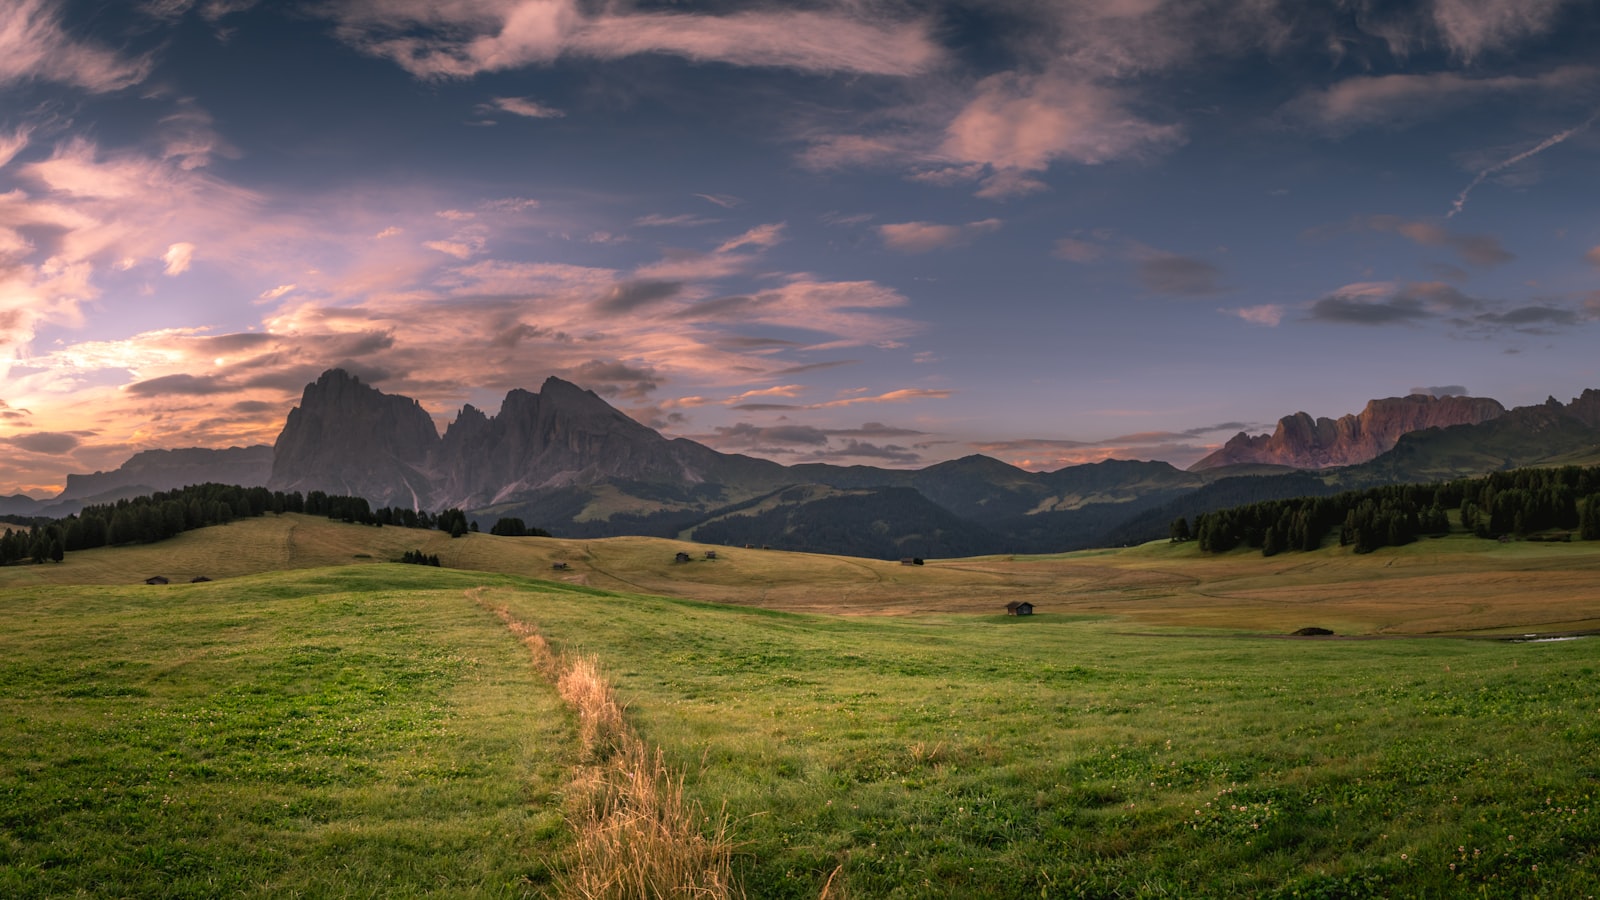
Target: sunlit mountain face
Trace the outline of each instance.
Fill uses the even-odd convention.
[[[304,385],[335,365],[420,404],[442,432],[467,402],[493,416],[506,392],[557,377],[592,391],[642,424],[722,450],[778,460],[915,468],[980,452],[1035,471],[1109,458],[1166,460],[1182,468],[1296,410],[1331,418],[1407,393],[1492,397],[1511,408],[1600,386],[1593,350],[1600,297],[1599,157],[1600,11],[1576,0],[1435,0],[1421,3],[1177,2],[582,3],[545,0],[254,2],[250,0],[159,0],[122,4],[13,0],[0,13],[0,493],[54,494],[69,474],[111,469],[142,449],[271,444]]]

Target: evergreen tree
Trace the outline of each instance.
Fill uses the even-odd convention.
[[[1590,494],[1580,505],[1579,529],[1581,540],[1600,540],[1600,494]]]
[[[1193,536],[1187,518],[1183,517],[1179,517],[1169,526],[1170,539],[1173,543],[1190,541]]]

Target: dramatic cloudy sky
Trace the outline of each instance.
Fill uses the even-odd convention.
[[[68,472],[112,468],[139,448],[270,443],[306,381],[339,364],[388,392],[415,396],[445,425],[464,401],[495,411],[505,390],[567,377],[667,433],[780,460],[915,465],[980,451],[1036,469],[1115,456],[1191,462],[1241,428],[1261,429],[1296,409],[1333,417],[1414,389],[1472,393],[1522,405],[1600,385],[1600,54],[1600,11],[1584,0],[770,0],[129,0],[125,3],[2,0],[0,37],[0,492],[52,493]]]

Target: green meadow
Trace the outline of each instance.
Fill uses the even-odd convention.
[[[283,521],[204,530],[163,545],[82,553],[61,564],[0,571],[0,896],[561,896],[572,847],[571,785],[580,757],[577,722],[494,608],[536,626],[558,652],[593,654],[616,689],[630,726],[681,775],[709,833],[726,824],[737,882],[747,897],[1591,897],[1600,885],[1600,639],[1524,643],[1436,636],[1292,640],[1277,625],[1341,623],[1340,632],[1444,631],[1419,585],[1482,584],[1462,632],[1592,620],[1594,549],[1426,545],[1354,559],[1332,551],[1275,558],[1197,558],[1165,545],[1060,558],[936,562],[921,568],[720,548],[723,559],[672,566],[673,542],[442,538],[298,520],[308,560],[248,535],[282,535]],[[1536,615],[1481,599],[1520,581],[1527,591],[1571,598]],[[160,586],[126,583],[163,563],[201,566],[218,581]],[[993,613],[1006,596],[1049,596],[1050,584],[1079,586],[1031,619]],[[381,563],[402,546],[455,555],[456,570]],[[804,613],[805,571],[839,610]]]

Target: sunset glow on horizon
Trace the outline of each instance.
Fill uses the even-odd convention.
[[[1410,4],[1273,0],[662,2],[335,0],[142,0],[109,8],[63,0],[11,0],[0,14],[0,494],[54,495],[69,473],[113,469],[140,449],[271,444],[306,384],[332,366],[422,403],[443,430],[466,402],[494,414],[505,392],[561,376],[670,436],[780,461],[914,467],[980,452],[1034,470],[1116,458],[1192,463],[1239,431],[1269,431],[1280,415],[1357,413],[1368,399],[1423,391],[1492,397],[1515,407],[1600,386],[1595,340],[1600,311],[1600,12],[1574,0],[1432,0]]]

